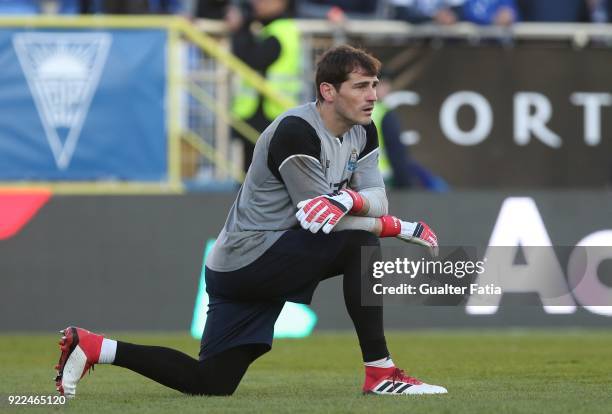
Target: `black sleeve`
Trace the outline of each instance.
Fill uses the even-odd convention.
[[[360,191],[369,188],[379,187],[384,189],[384,182],[378,166],[379,161],[378,146],[378,136],[375,124],[372,122],[368,125],[361,126],[365,129],[366,135],[366,142],[358,157],[356,169],[352,173],[349,183],[349,187],[356,191]]]
[[[232,49],[234,54],[254,69],[260,72],[264,72],[267,68],[279,58],[281,50],[281,45],[277,38],[272,36],[262,40],[256,38],[250,31],[249,24],[245,24],[240,30],[233,35],[232,40]]]
[[[400,188],[407,188],[411,186],[410,167],[410,159],[408,153],[408,148],[402,143],[400,138],[401,130],[401,126],[398,118],[394,111],[388,111],[382,119],[381,126],[385,143],[385,149],[387,157],[391,165],[393,172],[393,178],[394,186]]]
[[[294,116],[288,116],[279,123],[270,142],[268,157],[268,167],[275,177],[282,181],[279,169],[285,160],[294,155],[303,155],[312,157],[320,161],[321,153],[321,142],[314,129],[310,124],[300,117]]]
[[[580,5],[578,22],[583,22],[588,23],[592,22],[591,18],[591,14],[588,5],[586,1],[582,1]],[[607,0],[607,4],[610,4],[611,0]]]
[[[359,156],[359,160],[365,157],[378,148],[379,144],[378,143],[378,135],[376,127],[373,121],[369,124],[362,127],[366,130],[366,143],[364,149],[360,152]]]

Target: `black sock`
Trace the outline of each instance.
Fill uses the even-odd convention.
[[[388,357],[389,355],[384,334],[382,297],[377,297],[373,300],[380,301],[376,306],[364,306],[361,295],[362,289],[368,289],[372,279],[369,274],[362,275],[361,265],[362,246],[369,246],[372,253],[368,259],[368,263],[381,259],[379,239],[372,234],[364,231],[353,231],[349,241],[343,253],[344,263],[343,274],[344,272],[343,287],[345,305],[355,327],[362,353],[363,361],[368,362]],[[371,265],[365,269],[373,269]]]
[[[198,395],[231,395],[236,389],[248,367],[259,354],[254,351],[254,345],[243,345],[229,349],[204,360],[199,361],[181,352],[165,347],[137,345],[118,341],[116,357],[114,364],[131,370],[147,377],[161,384],[187,394]]]

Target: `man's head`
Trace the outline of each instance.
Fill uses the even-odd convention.
[[[256,18],[264,20],[276,17],[286,12],[288,8],[289,4],[289,0],[251,0],[252,7]]]
[[[344,45],[328,50],[320,59],[317,66],[316,78],[317,92],[317,100],[319,104],[328,104],[332,105],[338,117],[342,118],[348,124],[367,124],[371,122],[371,114],[374,104],[377,99],[376,88],[378,81],[377,76],[381,67],[381,62],[365,51]]]

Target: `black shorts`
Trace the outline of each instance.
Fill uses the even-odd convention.
[[[206,286],[209,297],[209,308],[205,327],[201,342],[200,361],[227,349],[246,344],[259,344],[259,356],[271,349],[275,321],[278,317],[286,301],[309,304],[316,288],[321,280],[343,273],[347,246],[351,246],[378,243],[378,238],[370,233],[355,230],[335,232],[330,234],[314,233],[301,229],[288,231],[261,256],[252,263],[240,269],[229,272],[217,272],[205,267]]]

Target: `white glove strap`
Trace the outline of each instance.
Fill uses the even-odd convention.
[[[401,221],[401,234],[404,236],[408,237],[412,237],[418,223],[414,222]]]
[[[332,197],[335,201],[339,202],[344,205],[347,209],[349,211],[352,209],[353,205],[353,198],[346,192],[342,191],[336,195]]]

